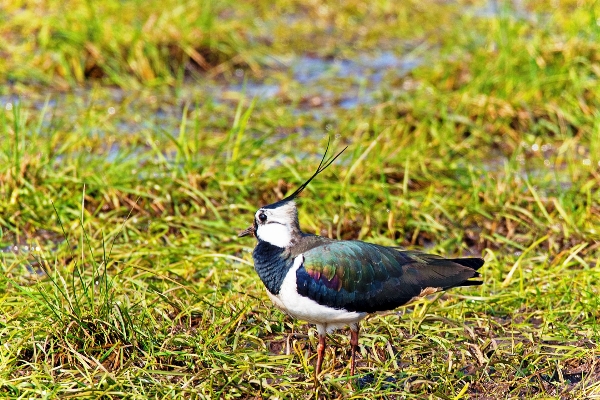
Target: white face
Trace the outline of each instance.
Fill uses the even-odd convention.
[[[267,242],[278,247],[284,248],[290,246],[292,242],[292,233],[297,220],[296,207],[294,202],[289,202],[275,209],[259,209],[255,215],[255,220],[257,225],[256,234],[259,239]]]

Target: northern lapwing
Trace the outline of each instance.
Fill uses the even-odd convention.
[[[359,322],[370,313],[389,311],[421,297],[454,287],[480,285],[482,281],[470,279],[481,276],[477,271],[485,262],[480,258],[444,258],[440,256],[413,251],[406,251],[356,240],[336,240],[303,232],[300,228],[295,200],[313,179],[329,166],[345,149],[330,159],[326,161],[328,146],[316,172],[290,195],[282,200],[262,207],[255,213],[253,225],[239,233],[240,237],[254,235],[258,242],[253,252],[254,267],[266,287],[268,296],[278,308],[295,318],[315,324],[318,332],[319,340],[317,350],[316,376],[320,374],[325,350],[326,333],[350,325],[351,363],[350,375],[355,373],[355,354],[358,346]]]

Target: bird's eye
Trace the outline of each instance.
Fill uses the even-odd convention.
[[[267,215],[265,213],[261,213],[258,215],[258,219],[262,222],[266,222],[267,218]]]

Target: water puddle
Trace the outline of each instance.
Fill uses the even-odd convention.
[[[3,265],[7,266],[10,270],[20,270],[19,275],[22,276],[23,274],[37,276],[46,275],[40,263],[39,256],[42,247],[34,244],[28,245],[19,245],[13,244],[0,249],[0,260],[2,260]]]
[[[329,59],[307,56],[293,57],[288,61],[283,61],[283,63],[288,65],[293,75],[295,80],[304,85],[310,85],[321,82],[324,79],[347,78],[351,78],[357,83],[361,83],[365,80],[372,84],[379,84],[384,76],[386,72],[392,71],[399,75],[403,75],[422,64],[422,58],[414,56],[400,57],[394,53],[388,51],[373,55],[362,55],[355,59],[345,59],[337,58]]]
[[[0,267],[3,268],[2,273],[8,276],[16,276],[30,278],[35,278],[46,274],[42,262],[45,259],[53,260],[53,254],[65,243],[64,236],[56,232],[40,229],[29,238],[21,237],[17,238],[12,233],[2,232],[0,229]]]
[[[45,276],[46,272],[43,265],[43,260],[49,255],[57,250],[53,245],[43,246],[34,242],[27,244],[11,244],[0,249],[0,265],[5,269],[1,272],[7,276],[24,277],[28,279],[33,279]]]
[[[482,5],[470,6],[464,8],[465,12],[479,18],[488,19],[502,17],[510,17],[521,20],[535,20],[536,15],[528,11],[523,0],[515,0],[504,2],[497,0],[489,0]]]
[[[403,56],[388,51],[371,54],[362,54],[353,59],[323,58],[307,55],[272,58],[263,80],[248,78],[243,70],[236,70],[231,79],[217,78],[186,82],[182,88],[153,93],[148,88],[139,92],[114,88],[77,88],[68,93],[33,94],[29,97],[19,97],[12,94],[0,96],[0,107],[8,111],[21,107],[29,110],[46,111],[39,124],[41,135],[47,135],[60,124],[62,130],[81,130],[80,113],[92,111],[97,114],[84,134],[96,139],[98,145],[92,150],[66,149],[55,157],[54,163],[62,163],[66,157],[78,159],[82,162],[103,160],[109,164],[136,159],[139,163],[156,160],[154,156],[141,161],[142,154],[152,155],[152,145],[140,142],[140,138],[169,136],[175,139],[179,138],[184,109],[191,113],[198,107],[205,114],[202,129],[209,130],[213,127],[220,131],[230,129],[231,119],[240,101],[246,98],[246,107],[252,98],[259,102],[284,102],[290,105],[292,115],[307,117],[309,121],[320,122],[339,111],[343,112],[376,103],[381,86],[387,75],[393,78],[404,76],[424,61],[417,51]],[[131,143],[122,139],[122,134],[128,134],[132,139]],[[165,153],[156,157],[170,159],[172,155]],[[300,128],[312,133],[311,127]],[[120,138],[111,141],[111,136]]]
[[[351,110],[364,105],[372,105],[376,103],[378,94],[381,89],[381,83],[387,78],[393,79],[404,76],[423,63],[423,57],[410,53],[402,57],[392,52],[382,52],[377,54],[367,55],[361,55],[355,59],[325,59],[308,56],[293,57],[289,60],[281,61],[288,67],[293,79],[301,85],[306,101],[302,102],[300,110],[319,109],[329,111],[336,108]],[[317,119],[322,119],[322,114],[313,112]]]

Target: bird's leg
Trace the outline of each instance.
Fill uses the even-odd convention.
[[[326,333],[324,334],[319,334],[319,342],[317,348],[317,358],[316,373],[317,377],[320,374],[324,356],[325,351]]]
[[[351,327],[350,331],[351,335],[350,337],[351,351],[351,375],[352,377],[355,373],[355,357],[356,351],[358,347],[359,327],[357,323],[356,325]]]

